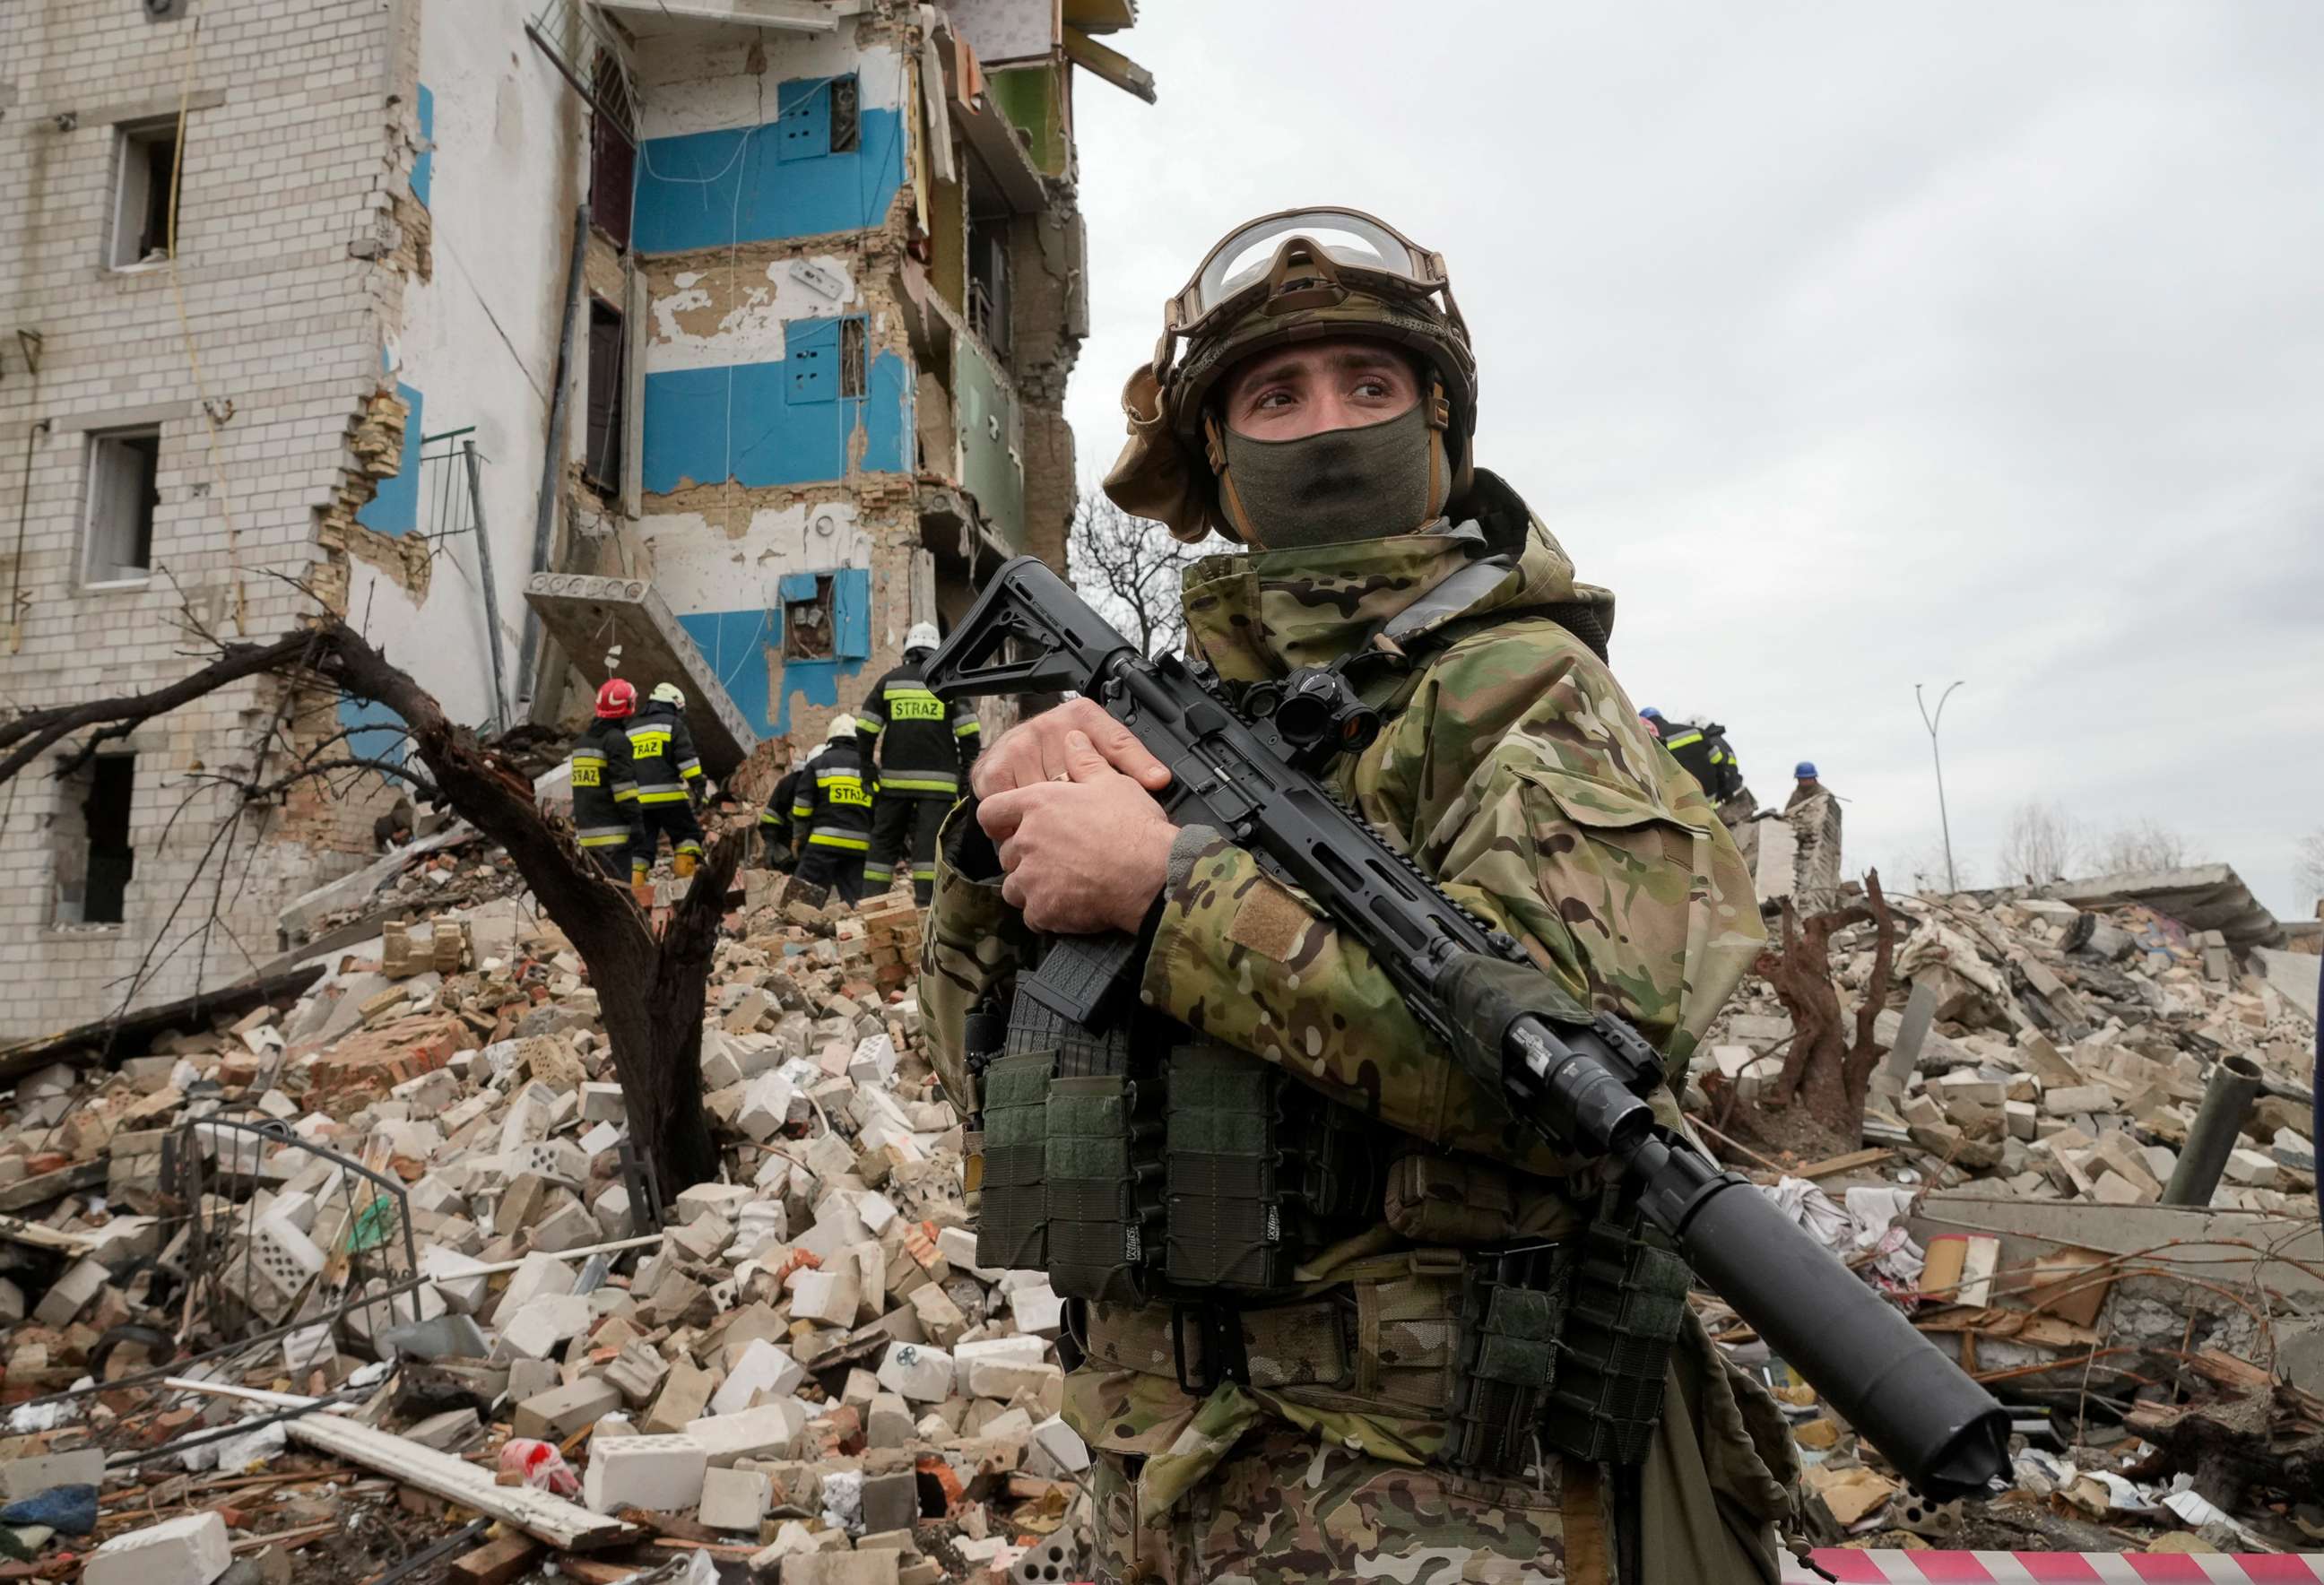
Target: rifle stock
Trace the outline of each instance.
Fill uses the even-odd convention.
[[[1647,1219],[1676,1243],[1698,1275],[1923,1491],[1941,1499],[1982,1489],[2006,1468],[2007,1414],[1880,1297],[1741,1179],[1656,1122],[1644,1097],[1664,1080],[1658,1054],[1620,1018],[1575,1009],[1511,939],[1458,905],[1317,779],[1319,721],[1345,722],[1314,705],[1333,685],[1329,673],[1302,673],[1285,686],[1287,698],[1310,677],[1300,716],[1285,707],[1248,721],[1176,657],[1147,659],[1038,558],[1008,562],[925,668],[926,684],[941,697],[1072,689],[1095,699],[1168,768],[1174,779],[1160,799],[1179,821],[1216,826],[1364,944],[1405,994],[1407,1005],[1471,1075],[1561,1150],[1609,1163]]]

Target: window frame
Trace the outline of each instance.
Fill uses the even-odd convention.
[[[161,244],[164,256],[149,261],[143,250],[124,259],[124,241],[133,235],[142,240],[154,205],[152,161],[147,152],[159,141],[170,147],[171,167],[182,173],[182,150],[178,148],[180,118],[173,115],[126,120],[112,124],[114,154],[110,196],[111,212],[102,247],[102,263],[108,272],[131,272],[164,268],[172,256],[171,229],[167,214]],[[181,173],[175,196],[180,217],[185,196]]]
[[[154,570],[154,549],[159,532],[159,480],[162,424],[154,422],[87,430],[82,449],[83,469],[79,554],[76,559],[78,588],[90,592],[143,588],[152,583]],[[115,576],[101,576],[97,558],[101,489],[106,470],[113,465],[105,461],[109,448],[134,440],[151,440],[153,452],[148,521],[144,525],[144,565],[131,571],[130,562],[107,560],[103,570]]]

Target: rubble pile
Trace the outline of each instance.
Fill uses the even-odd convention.
[[[1039,1274],[980,1269],[963,1188],[964,1126],[924,1061],[914,990],[920,919],[907,893],[830,914],[776,897],[780,879],[753,872],[716,954],[701,1046],[702,1095],[725,1170],[659,1206],[650,1166],[633,1150],[593,989],[566,939],[521,897],[447,912],[330,954],[330,972],[296,1004],[200,1034],[165,1037],[108,1075],[55,1065],[22,1081],[0,1133],[0,1192],[42,1218],[5,1225],[7,1431],[0,1467],[9,1497],[88,1491],[85,1525],[24,1525],[0,1508],[0,1547],[51,1564],[209,1585],[233,1555],[350,1544],[350,1523],[306,1539],[318,1514],[392,1498],[400,1525],[486,1515],[512,1573],[557,1559],[559,1572],[610,1581],[700,1553],[776,1582],[995,1579],[1066,1524],[1089,1454],[1060,1417],[1062,1303]],[[142,1384],[38,1400],[152,1367],[197,1388]],[[172,1363],[171,1341],[189,1316],[189,1345],[217,1351]]]
[[[1774,1099],[1794,1026],[1770,980],[1751,977],[1714,1024],[1689,1088],[1688,1109],[1773,1200],[1907,1310],[1916,1324],[2017,1412],[2016,1489],[1986,1504],[1932,1505],[1905,1487],[1720,1305],[1707,1306],[1714,1332],[1764,1371],[1793,1414],[1817,1538],[1871,1537],[1874,1545],[2252,1551],[2318,1548],[2324,1530],[2324,1239],[2319,1232],[2312,1091],[2316,1032],[2306,1012],[2220,939],[2130,903],[2093,912],[2034,896],[1891,897],[1895,931],[1889,982],[1875,986],[1877,925],[1843,927],[1830,943],[1846,1030],[1871,998],[1879,1059],[1870,1076],[1860,1147],[1807,1162],[1755,1127]],[[2215,1086],[2229,1097],[2207,1153],[2198,1120]]]
[[[1086,1450],[1063,1420],[1065,1307],[1041,1274],[978,1267],[963,1120],[936,1085],[918,1018],[920,915],[900,892],[826,910],[770,872],[747,870],[715,952],[700,1047],[700,1095],[722,1169],[669,1197],[632,1132],[593,987],[575,950],[487,851],[458,837],[387,880],[410,896],[370,938],[318,951],[325,973],[300,996],[86,1068],[58,1060],[20,1075],[0,1125],[0,1343],[9,1419],[0,1443],[0,1544],[23,1573],[155,1585],[286,1585],[295,1566],[372,1580],[440,1537],[440,1569],[471,1585],[549,1571],[595,1585],[743,1570],[767,1585],[1068,1578],[1087,1552]],[[1808,1534],[1820,1544],[2262,1550],[2324,1542],[2324,1249],[2318,1234],[2306,1017],[2234,953],[2149,910],[1965,896],[1897,898],[1889,982],[1874,985],[1875,927],[1845,928],[1830,944],[1843,1013],[1876,998],[1876,1065],[1859,1147],[1806,1160],[1764,1130],[1792,1026],[1770,983],[1750,980],[1713,1027],[1687,1097],[1706,1138],[2005,1399],[2017,1417],[2015,1488],[1977,1504],[1926,1503],[1711,1295],[1696,1300],[1715,1337],[1784,1401],[1807,1469]],[[2254,1075],[2201,1205],[2165,1205],[2216,1076],[2243,1063]]]

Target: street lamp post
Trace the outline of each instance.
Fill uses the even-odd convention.
[[[1941,823],[1947,864],[1949,890],[1959,891],[1950,836],[1949,820],[1942,780],[1941,760],[1938,744],[1938,735],[1943,708],[1952,691],[1964,685],[1961,680],[1955,680],[1945,689],[1932,716],[1923,696],[1923,685],[1915,683],[1915,698],[1931,741],[1940,803]]]

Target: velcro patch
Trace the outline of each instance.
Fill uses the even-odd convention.
[[[1228,931],[1228,940],[1277,963],[1290,963],[1306,934],[1318,922],[1291,893],[1271,880],[1261,878],[1250,889],[1240,901]]]

